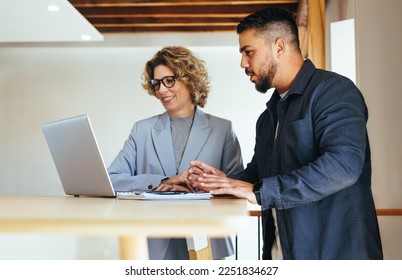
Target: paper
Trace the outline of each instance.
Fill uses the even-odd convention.
[[[211,198],[213,196],[209,193],[201,192],[191,193],[169,192],[138,192],[140,193],[133,192],[127,193],[121,192],[123,193],[117,193],[117,198],[120,199],[124,199],[151,200],[206,200]]]

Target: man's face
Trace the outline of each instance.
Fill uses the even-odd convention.
[[[240,66],[245,69],[245,73],[250,77],[250,81],[254,83],[257,91],[264,93],[270,88],[274,87],[274,80],[277,70],[277,64],[274,60],[272,52],[274,44],[270,45],[260,36],[258,34],[255,29],[248,29],[239,34],[239,46],[242,57]]]

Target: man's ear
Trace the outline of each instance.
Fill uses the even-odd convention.
[[[280,38],[278,38],[277,40],[276,38],[275,45],[275,51],[277,58],[281,57],[285,51],[285,47],[286,45],[284,39]]]

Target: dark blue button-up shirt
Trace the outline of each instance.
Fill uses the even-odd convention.
[[[371,165],[370,150],[366,128],[368,113],[363,97],[352,81],[335,73],[317,69],[310,60],[306,60],[285,98],[281,99],[276,90],[267,104],[267,108],[259,117],[256,127],[256,139],[254,156],[246,169],[233,177],[254,183],[262,179],[261,195],[263,218],[264,258],[269,260],[274,234],[274,227],[270,208],[276,208],[278,228],[284,259],[382,259],[382,249],[374,202],[371,190]],[[275,134],[277,121],[279,125],[276,139]]]

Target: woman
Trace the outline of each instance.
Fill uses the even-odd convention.
[[[123,147],[108,169],[109,175],[116,191],[147,191],[151,190],[162,191],[192,191],[187,179],[187,171],[190,161],[198,159],[205,162],[230,174],[235,173],[243,169],[240,146],[230,121],[207,114],[201,111],[207,100],[210,83],[205,63],[194,55],[191,51],[183,47],[166,47],[159,51],[146,63],[143,75],[143,87],[151,95],[156,97],[162,104],[166,111],[162,114],[158,115],[136,122],[133,127],[130,134]],[[148,238],[149,259],[188,259],[188,250],[185,238]],[[233,247],[230,238],[210,239],[213,259],[221,259],[233,254]]]

